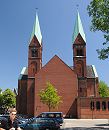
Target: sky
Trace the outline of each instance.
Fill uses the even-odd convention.
[[[44,66],[54,55],[58,55],[67,65],[72,66],[73,64],[72,36],[75,22],[77,14],[77,5],[79,5],[78,10],[79,11],[83,26],[86,37],[86,43],[87,65],[95,65],[98,75],[100,80],[104,81],[109,87],[109,68],[108,70],[109,63],[109,59],[105,60],[99,60],[97,55],[96,49],[101,48],[104,40],[101,32],[90,32],[91,19],[88,15],[87,10],[87,6],[91,0],[0,0],[0,87],[3,91],[8,88],[13,89],[18,87],[18,78],[21,71],[23,67],[28,65],[28,50],[29,40],[32,32],[33,24],[34,25],[36,10],[38,14],[43,41],[43,45],[42,60]]]

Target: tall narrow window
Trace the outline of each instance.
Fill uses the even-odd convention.
[[[77,49],[77,56],[83,56],[83,50],[81,49]]]
[[[33,73],[35,73],[35,69],[33,67]]]
[[[97,101],[96,104],[96,110],[100,110],[100,101]]]
[[[80,92],[82,92],[82,88],[80,86]]]
[[[93,110],[94,110],[94,101],[91,101],[90,104],[90,109]]]
[[[106,110],[106,102],[104,100],[102,103],[102,109],[103,111]]]
[[[31,56],[34,57],[38,57],[38,50],[36,48],[32,48],[31,51]]]

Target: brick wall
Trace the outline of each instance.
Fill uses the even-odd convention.
[[[36,93],[34,93],[35,79],[33,78],[28,78],[28,82],[27,93],[27,112],[28,116],[33,116],[34,114],[34,94]]]
[[[20,114],[27,114],[27,80],[19,80],[18,83],[18,89],[17,102],[16,107],[17,105],[17,112]]]
[[[84,98],[82,97],[77,99],[78,109],[77,107],[78,112],[78,116],[76,117],[84,119],[86,118],[87,119],[104,119],[102,118],[107,119],[109,118],[109,97],[105,98],[95,97],[91,98],[93,97]],[[96,104],[98,100],[100,103],[100,108],[98,111],[97,108]],[[95,102],[94,103],[94,108],[95,109],[91,110],[91,103],[90,105],[91,101]],[[105,102],[106,104],[106,109],[104,109],[102,103]]]
[[[64,115],[68,116],[72,116],[72,117],[77,115],[76,110],[76,106],[75,97],[77,97],[78,96],[77,91],[78,82],[77,80],[77,76],[73,71],[73,70],[66,65],[63,61],[56,56],[54,56],[39,72],[39,73],[35,75],[35,100],[34,115],[38,115],[40,113],[44,111],[48,111],[48,107],[40,102],[40,96],[39,98],[38,94],[40,90],[45,88],[48,81],[57,89],[58,93],[62,98],[63,103],[60,104],[58,109],[54,109],[51,111],[62,111]],[[74,107],[75,109],[72,108]]]

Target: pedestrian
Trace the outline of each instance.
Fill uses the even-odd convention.
[[[2,120],[1,122],[1,126],[0,130],[21,130],[21,129],[18,125],[18,121],[16,119],[17,110],[15,108],[11,108],[10,110],[9,108],[9,118],[6,120]]]

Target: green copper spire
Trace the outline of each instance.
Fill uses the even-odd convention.
[[[30,40],[30,43],[32,39],[35,35],[40,44],[42,43],[42,36],[40,28],[39,21],[37,13],[36,14],[35,21],[34,24],[33,29]]]
[[[78,35],[80,32],[80,34],[85,42],[86,42],[85,34],[83,28],[82,23],[80,18],[79,11],[78,13],[75,25],[72,39],[73,44]]]

